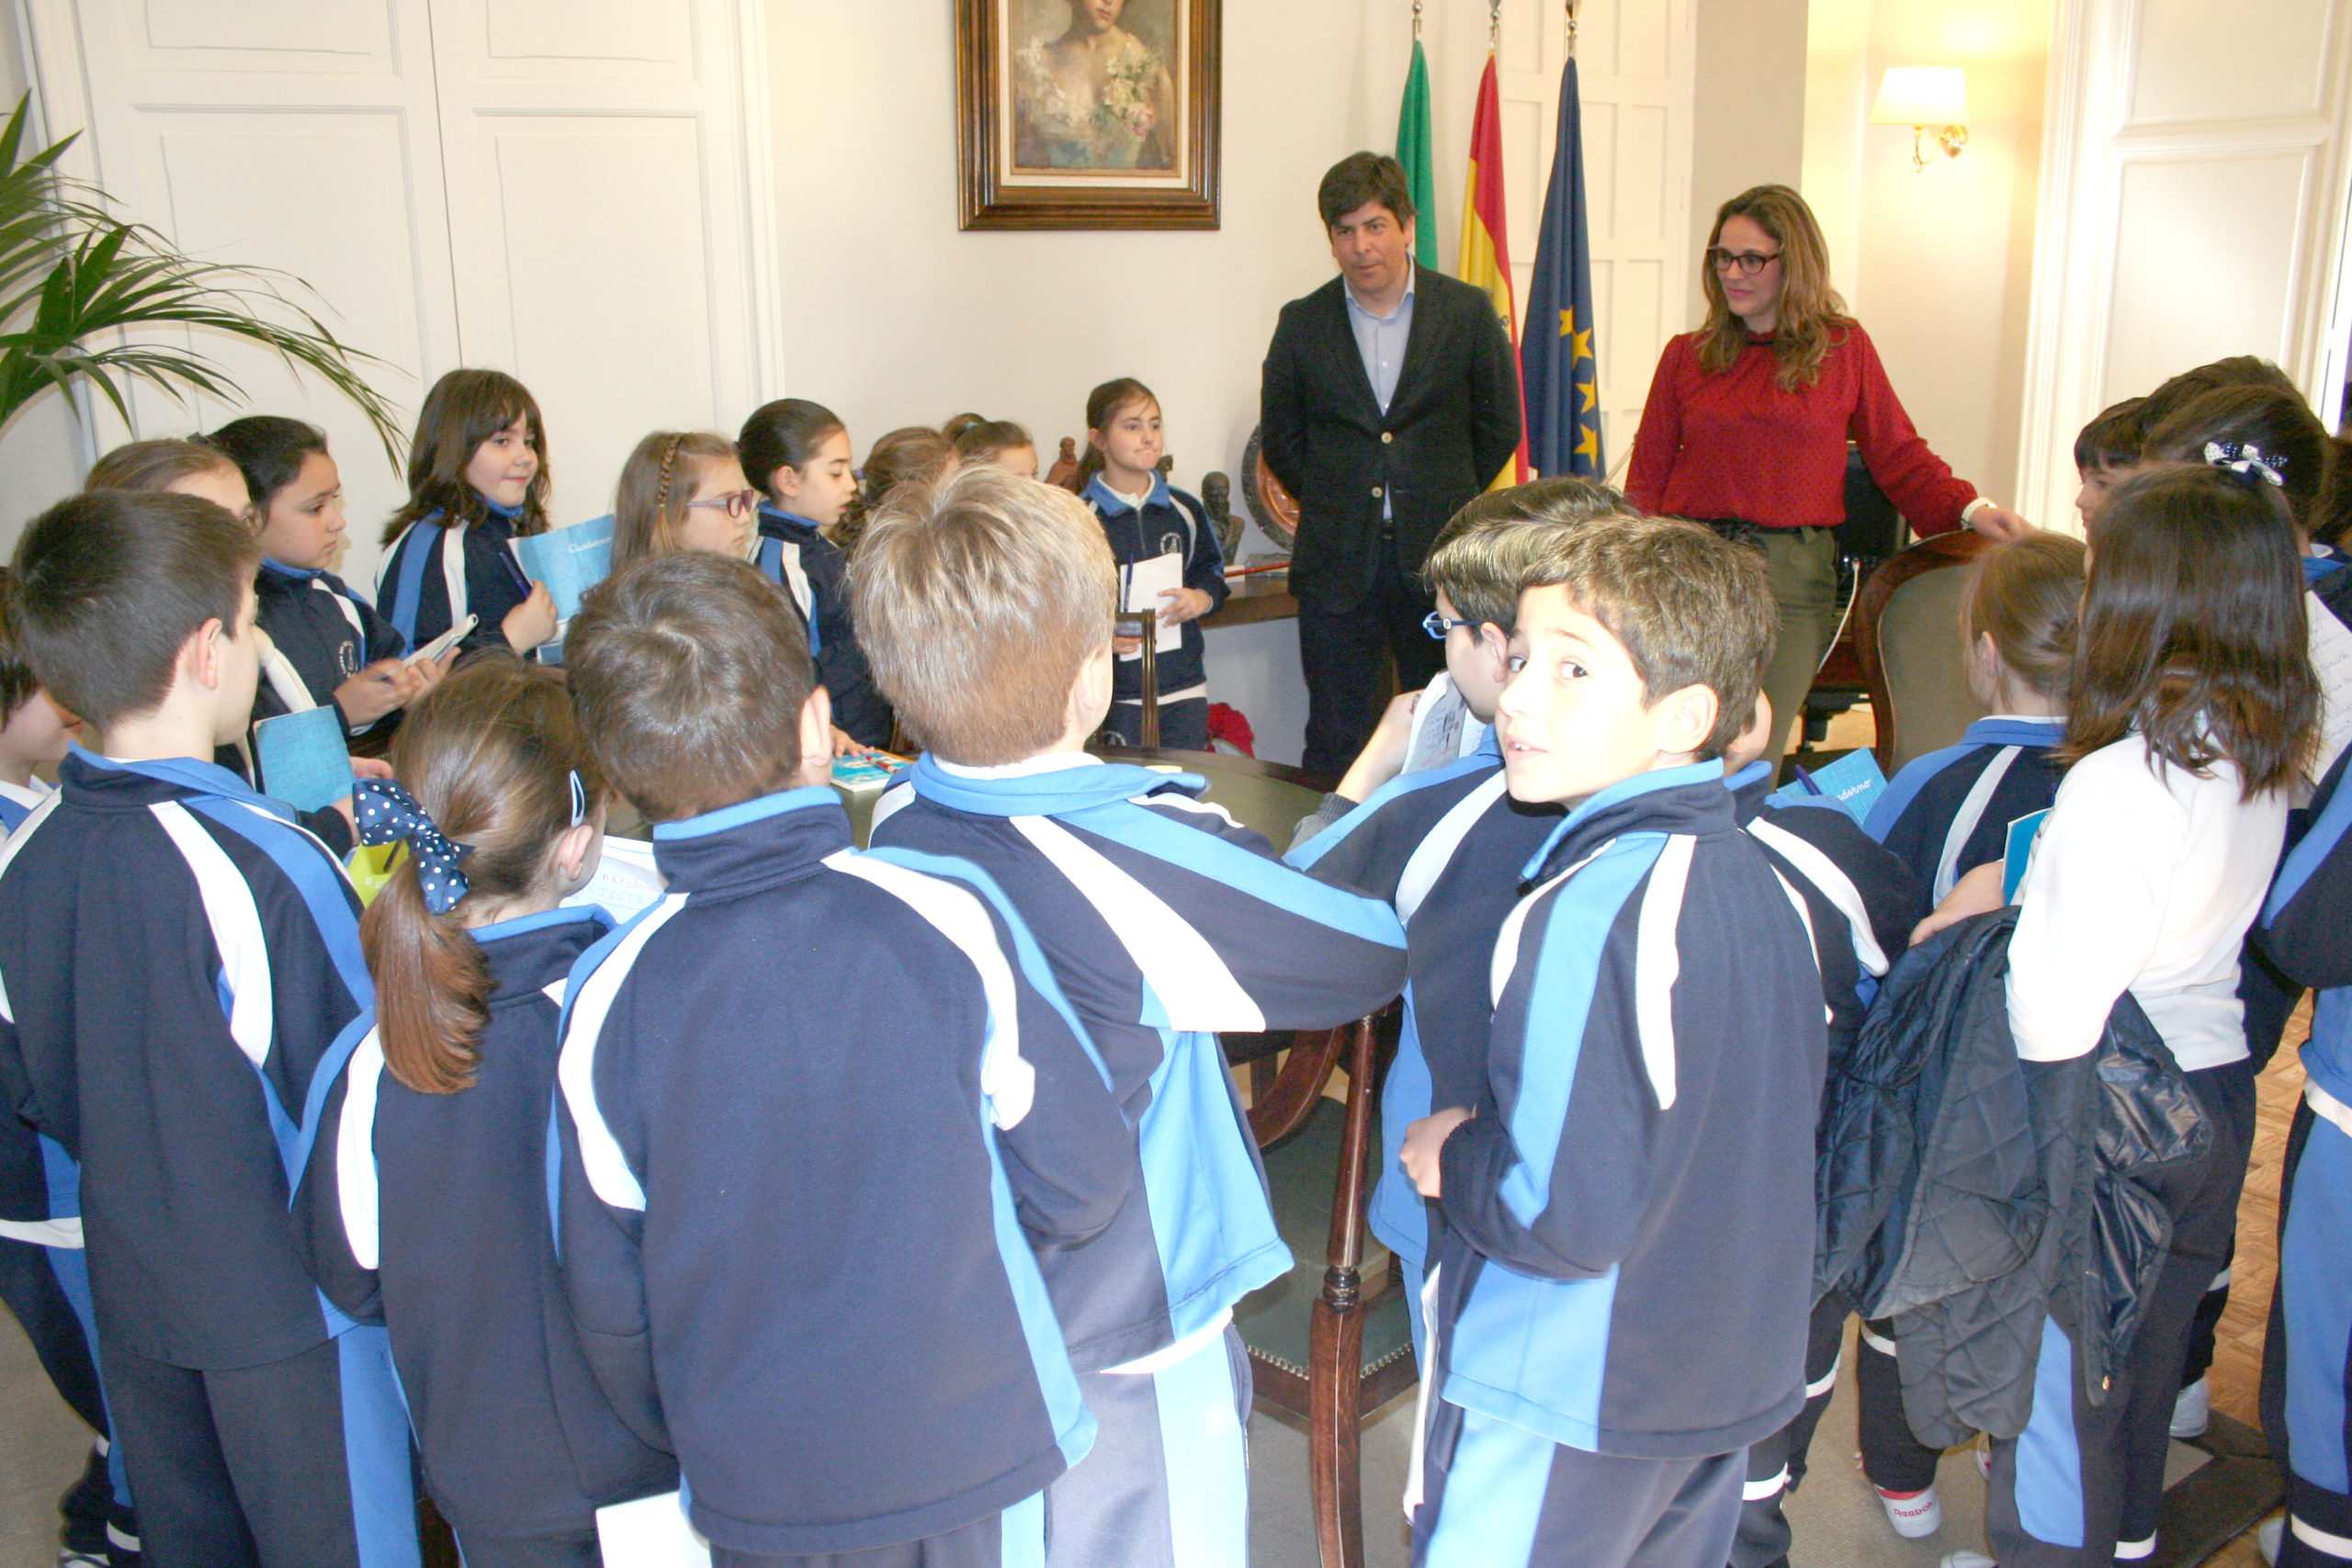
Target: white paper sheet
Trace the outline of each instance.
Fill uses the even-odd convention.
[[[626,921],[663,895],[664,883],[654,864],[652,846],[650,842],[608,835],[604,840],[599,867],[587,885],[560,902],[566,907],[601,906],[618,921]]]
[[[679,1492],[672,1493],[598,1508],[595,1517],[602,1561],[605,1568],[709,1568],[711,1562],[707,1544],[694,1529],[684,1511]]]
[[[1168,606],[1162,593],[1183,587],[1183,556],[1173,552],[1136,560],[1127,570],[1127,586],[1122,609],[1130,614],[1148,612],[1156,615]],[[1158,623],[1155,654],[1165,654],[1181,649],[1182,626]],[[1139,653],[1122,657],[1140,658]]]

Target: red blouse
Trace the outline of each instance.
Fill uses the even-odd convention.
[[[1933,535],[1961,527],[1961,512],[1978,493],[1929,450],[1898,401],[1873,346],[1860,324],[1849,321],[1834,333],[1813,387],[1781,390],[1769,336],[1754,336],[1727,372],[1711,375],[1700,368],[1698,332],[1676,337],[1666,346],[1649,391],[1626,479],[1627,496],[1645,513],[1710,521],[1737,520],[1771,527],[1833,526],[1844,521],[1845,443],[1850,435],[1871,474],[1919,536]]]

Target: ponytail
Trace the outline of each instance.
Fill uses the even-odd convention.
[[[413,814],[399,823],[378,820],[375,801],[362,810],[361,835],[368,842],[412,838],[413,849],[361,917],[361,944],[377,989],[378,1032],[387,1067],[397,1081],[418,1093],[450,1094],[472,1084],[493,985],[483,954],[461,919],[468,898],[504,901],[535,892],[548,873],[548,849],[600,793],[560,671],[493,653],[472,660],[412,708],[394,739],[390,761],[413,798]]]

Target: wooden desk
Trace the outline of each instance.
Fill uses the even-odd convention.
[[[1238,820],[1266,836],[1279,852],[1286,848],[1295,824],[1316,810],[1327,787],[1293,766],[1230,754],[1174,750],[1103,749],[1095,752],[1106,761],[1200,774],[1208,780],[1207,800],[1225,807]]]
[[[1296,617],[1297,601],[1287,587],[1287,571],[1270,571],[1234,581],[1226,604],[1198,621],[1204,630]]]

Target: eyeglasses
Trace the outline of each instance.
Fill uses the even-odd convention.
[[[1727,273],[1736,270],[1743,276],[1755,276],[1767,265],[1779,258],[1780,253],[1732,252],[1719,246],[1710,248],[1706,254],[1711,264],[1718,273]]]
[[[752,490],[744,490],[712,498],[692,501],[686,503],[688,508],[709,508],[722,510],[730,519],[740,519],[748,514],[756,505],[759,491]]]
[[[1421,621],[1422,628],[1432,639],[1442,640],[1453,626],[1476,630],[1477,623],[1470,620],[1446,617],[1440,612],[1432,610]]]

